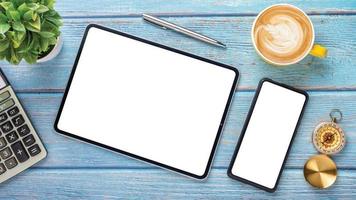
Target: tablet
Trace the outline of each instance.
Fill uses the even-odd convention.
[[[202,179],[206,177],[209,171],[228,110],[234,93],[238,78],[238,71],[233,67],[187,53],[97,25],[89,25],[86,30],[54,125],[56,130],[61,134],[89,143],[198,179]]]
[[[229,168],[227,173],[230,177],[252,185],[263,189],[269,192],[275,191],[291,145],[308,99],[308,93],[277,82],[269,79],[262,79],[260,83],[247,118]]]

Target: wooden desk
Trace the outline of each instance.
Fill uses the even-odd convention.
[[[287,1],[305,10],[314,22],[317,42],[329,47],[329,57],[324,60],[308,58],[298,65],[285,68],[273,67],[263,62],[255,53],[251,43],[250,30],[254,18],[260,10],[267,6],[281,1],[235,0],[169,0],[123,0],[119,1],[109,0],[58,0],[56,7],[65,20],[62,30],[64,38],[64,46],[60,55],[54,60],[44,64],[11,66],[1,61],[1,67],[17,92],[47,148],[49,154],[45,161],[0,186],[0,199],[114,199],[118,198],[157,199],[202,199],[277,198],[281,199],[292,198],[317,199],[322,198],[356,198],[356,23],[356,0],[323,0],[305,1],[293,0]],[[90,23],[97,23],[182,50],[237,67],[241,73],[240,83],[232,104],[209,178],[203,183],[82,143],[57,135],[53,129],[53,122],[76,55],[85,26]],[[270,194],[233,180],[227,177],[226,172],[257,84],[262,77],[268,77],[287,84],[307,90],[311,97],[276,193]],[[339,168],[339,176],[337,182],[332,188],[325,190],[315,190],[305,182],[302,169],[306,159],[317,153],[311,142],[311,134],[316,124],[323,120],[329,120],[328,114],[332,108],[338,108],[344,112],[344,119],[341,124],[346,133],[348,143],[343,152],[333,157]],[[140,15],[144,12],[157,14],[163,18],[215,38],[227,44],[227,49],[216,48],[172,32],[162,30],[143,22]]]

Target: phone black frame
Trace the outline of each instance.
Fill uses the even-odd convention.
[[[291,148],[291,144],[292,144],[299,126],[300,124],[301,119],[304,114],[306,105],[308,101],[309,97],[308,93],[304,91],[272,80],[268,78],[263,78],[259,83],[259,84],[252,102],[242,130],[240,136],[230,163],[227,173],[227,175],[231,178],[242,182],[256,187],[264,190],[271,193],[276,191],[282,172],[284,169],[287,158]],[[247,128],[252,114],[253,112],[259,95],[264,82],[268,82],[296,92],[304,95],[306,98],[303,106],[293,133],[293,135],[290,141],[287,152],[286,151],[285,157],[278,175],[277,179],[273,188],[269,188],[267,187],[251,181],[235,175],[232,173],[232,169],[237,155],[245,134]]]
[[[182,174],[193,178],[200,179],[205,179],[208,175],[219,140],[228,111],[230,105],[236,88],[239,76],[239,71],[234,67],[211,60],[201,57],[166,46],[150,41],[131,35],[112,29],[100,25],[94,24],[89,24],[86,29],[83,37],[76,57],[75,62],[68,81],[55,121],[54,125],[54,129],[59,133],[66,136],[110,150],[142,161]],[[205,171],[203,175],[199,175],[195,174],[170,166],[163,164],[159,162],[142,157],[110,146],[106,145],[78,136],[74,134],[63,131],[58,128],[58,123],[66,100],[80,57],[83,48],[89,31],[92,28],[97,28],[106,31],[148,44],[190,57],[213,64],[217,66],[231,70],[235,73],[235,77],[233,83],[231,87],[230,92],[217,133],[215,139],[209,158]]]

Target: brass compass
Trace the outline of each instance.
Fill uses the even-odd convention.
[[[327,188],[334,184],[337,178],[337,167],[333,160],[329,156],[337,153],[341,151],[344,147],[346,143],[344,131],[341,128],[337,123],[342,120],[342,115],[341,110],[335,109],[330,112],[331,122],[323,122],[316,126],[312,136],[312,140],[315,147],[321,154],[313,156],[305,163],[304,170],[304,176],[307,182],[313,186],[319,188]]]
[[[304,167],[304,176],[307,182],[311,184],[312,186],[323,189],[327,188],[334,184],[337,178],[337,169],[336,165],[333,160],[326,155],[316,155],[312,157],[306,162],[306,163]]]
[[[344,147],[346,143],[345,135],[343,129],[336,123],[342,120],[342,114],[339,110],[335,109],[330,112],[330,117],[332,121],[330,122],[323,122],[318,125],[315,129],[313,133],[312,140],[315,147],[320,153],[329,155],[331,154],[335,154],[341,151]]]

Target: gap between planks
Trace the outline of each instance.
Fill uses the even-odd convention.
[[[44,94],[52,94],[54,93],[59,94],[63,94],[65,90],[66,89],[62,89],[58,88],[59,89],[53,88],[49,88],[51,89],[15,89],[15,92],[19,94],[31,94],[35,93]],[[329,88],[322,88],[320,89],[316,87],[315,88],[309,87],[303,87],[293,86],[295,87],[304,90],[308,92],[352,92],[356,92],[356,87],[347,87],[335,89],[333,88],[327,89]],[[236,87],[238,88],[234,91],[237,92],[255,92],[256,88],[244,87],[239,88],[239,86]]]
[[[258,13],[250,12],[252,13],[246,12],[248,13],[154,13],[146,12],[159,17],[246,17],[257,16]],[[94,14],[92,15],[63,15],[62,17],[65,19],[71,19],[92,18],[141,18],[143,14],[106,14],[108,15],[102,14]],[[310,11],[306,12],[307,14],[312,16],[319,15],[356,15],[356,10],[330,10],[328,11],[324,11],[320,12],[316,11]]]
[[[33,170],[142,170],[140,171],[147,170],[161,170],[168,171],[165,169],[161,168],[148,164],[147,165],[149,166],[143,167],[96,167],[48,167],[34,166],[30,168]],[[284,169],[287,170],[303,170],[303,167],[305,166],[297,167],[291,167],[285,166]],[[356,170],[356,167],[338,167],[338,170],[346,170],[344,171],[353,170],[351,171]],[[228,166],[224,167],[220,166],[221,167],[216,167],[212,166],[210,171],[213,170],[226,170],[227,172]]]

